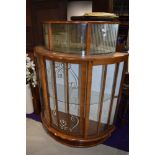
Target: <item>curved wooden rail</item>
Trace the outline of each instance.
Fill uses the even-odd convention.
[[[117,63],[123,61],[127,61],[128,59],[128,54],[126,53],[122,53],[118,52],[114,53],[98,55],[90,55],[82,57],[81,55],[73,54],[60,53],[52,51],[50,51],[41,46],[37,46],[39,47],[35,47],[35,54],[38,55],[43,56],[47,59],[54,59],[55,61],[66,62],[74,63],[75,65],[75,63],[90,62],[90,60],[93,64],[94,65],[101,65]]]

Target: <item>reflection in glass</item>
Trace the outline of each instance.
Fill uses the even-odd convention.
[[[98,121],[98,110],[100,95],[100,93],[101,89],[100,91],[102,80],[101,82],[102,78],[102,72],[103,66],[101,65],[99,66],[93,66],[92,75],[92,79],[91,94],[90,106],[90,110],[89,119],[91,120]]]
[[[115,52],[116,46],[117,36],[118,28],[118,24],[92,24],[91,42],[91,54],[108,53]]]
[[[112,96],[112,87],[114,78],[115,64],[111,64],[107,66],[107,70],[106,81],[104,95],[104,97],[102,111],[101,122],[107,124],[108,116],[110,105],[111,100]]]

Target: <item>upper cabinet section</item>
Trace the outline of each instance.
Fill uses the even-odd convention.
[[[115,52],[116,48],[117,35],[118,31],[118,26],[119,26],[118,22],[107,22],[79,21],[81,22],[75,21],[66,22],[64,21],[52,21],[50,22],[44,22],[43,26],[44,42],[46,48],[54,52],[61,52],[65,53],[78,54],[83,56],[86,55],[102,54]]]
[[[44,31],[45,45],[47,48],[56,52],[72,53],[76,53],[79,54],[83,51],[85,51],[86,47],[86,24],[75,24],[71,23],[61,24],[54,23],[52,24],[44,24]]]

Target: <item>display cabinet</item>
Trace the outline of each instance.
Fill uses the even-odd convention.
[[[50,135],[60,142],[70,146],[83,147],[93,146],[101,143],[108,138],[115,129],[114,122],[116,112],[121,92],[122,83],[128,59],[128,54],[120,53],[115,52],[118,27],[118,23],[114,22],[90,22],[85,21],[79,22],[67,22],[52,21],[44,23],[44,30],[45,46],[39,46],[35,48],[35,55],[37,60],[39,84],[40,96],[42,107],[42,112],[41,116],[43,125]]]

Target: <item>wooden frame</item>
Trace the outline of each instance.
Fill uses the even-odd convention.
[[[45,128],[51,136],[60,142],[67,145],[77,147],[85,147],[97,145],[107,139],[111,134],[114,131],[115,127],[113,124],[109,124],[110,120],[113,101],[114,98],[117,97],[119,100],[120,93],[116,96],[114,96],[116,86],[116,82],[118,73],[118,66],[120,62],[124,62],[126,64],[128,60],[128,54],[122,53],[114,53],[103,55],[90,55],[83,57],[79,55],[68,54],[51,52],[43,47],[39,46],[35,48],[35,56],[39,59],[40,65],[41,77],[42,87],[43,85],[44,104],[45,108],[44,115],[42,115],[42,122]],[[46,60],[51,60],[53,64],[56,62],[62,62],[67,67],[64,67],[66,76],[65,81],[65,87],[66,93],[65,93],[67,101],[67,113],[60,112],[56,106],[58,126],[56,128],[51,122],[53,116],[51,116],[47,89],[47,80],[45,72],[46,69],[44,64]],[[80,97],[79,104],[80,112],[78,117],[80,121],[79,120],[79,124],[74,131],[67,130],[67,132],[60,128],[60,120],[59,116],[63,116],[63,117],[68,119],[68,125],[72,125],[72,122],[70,120],[71,114],[69,114],[69,97],[68,74],[68,63],[79,64],[80,68],[79,69],[79,75],[80,77],[78,82],[80,83],[79,92],[79,99]],[[100,96],[98,121],[89,120],[90,106],[91,89],[92,79],[92,68],[96,65],[105,65],[106,69],[105,70],[104,78],[102,82],[101,96]],[[104,102],[103,102],[105,86],[106,83],[107,65],[114,64],[116,65],[112,90],[112,98],[110,104],[110,109],[108,115],[108,119],[107,124],[101,123],[102,110],[102,106],[104,106]],[[55,99],[57,103],[56,84],[56,79],[54,79],[54,85]],[[123,69],[122,78],[123,76],[126,68]],[[53,74],[55,78],[55,71],[53,68]],[[101,127],[105,127],[106,127],[102,130]],[[121,85],[120,88],[121,91]],[[53,67],[54,69],[54,64]]]

